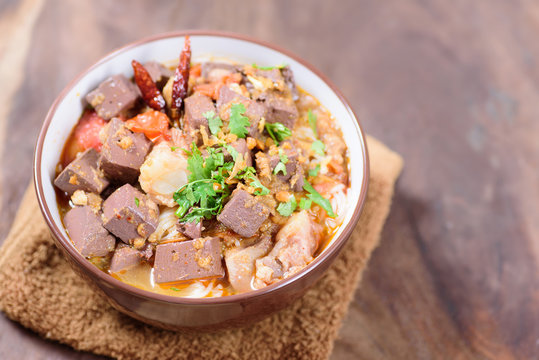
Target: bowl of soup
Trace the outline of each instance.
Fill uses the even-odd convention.
[[[192,31],[164,34],[136,41],[102,58],[70,83],[54,102],[44,122],[36,146],[34,169],[35,186],[39,204],[55,242],[75,271],[118,310],[144,322],[169,329],[226,327],[254,322],[286,306],[299,297],[323,275],[348,240],[358,220],[366,198],[369,170],[365,137],[351,107],[331,82],[304,60],[273,45],[239,35],[216,32]]]

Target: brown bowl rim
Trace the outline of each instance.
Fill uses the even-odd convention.
[[[129,43],[109,53],[84,70],[65,87],[53,103],[47,114],[37,140],[34,156],[34,184],[40,209],[49,228],[58,241],[69,254],[82,268],[113,287],[118,288],[132,295],[147,299],[176,304],[203,305],[232,303],[264,296],[290,285],[301,278],[338,253],[352,233],[359,219],[365,204],[369,180],[369,159],[365,135],[357,117],[345,97],[329,79],[312,65],[298,56],[288,51],[270,43],[241,34],[212,30],[187,30],[162,33],[140,39]],[[350,115],[355,121],[360,131],[362,152],[365,161],[363,166],[364,178],[361,188],[358,202],[355,207],[353,215],[341,234],[327,249],[303,269],[290,277],[261,289],[239,294],[222,297],[208,298],[185,298],[155,293],[141,289],[120,281],[100,270],[92,264],[77,251],[68,238],[64,236],[53,220],[51,212],[45,201],[43,186],[41,179],[41,160],[45,135],[59,104],[71,89],[92,70],[102,63],[132,48],[151,42],[168,38],[186,36],[209,36],[230,38],[249,42],[269,48],[290,57],[320,77],[345,106]]]

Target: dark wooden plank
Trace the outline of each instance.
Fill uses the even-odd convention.
[[[539,319],[538,278],[539,198],[539,130],[537,96],[539,82],[538,3],[530,1],[425,2],[311,1],[240,2],[186,1],[172,2],[138,1],[136,7],[127,2],[89,1],[70,2],[47,1],[32,33],[32,40],[24,70],[25,76],[9,114],[1,164],[2,173],[0,239],[5,236],[23,190],[30,177],[33,146],[41,122],[54,97],[73,76],[112,49],[140,37],[159,32],[190,28],[211,28],[245,33],[276,43],[304,57],[328,75],[342,89],[355,108],[367,130],[403,154],[407,165],[398,186],[393,211],[383,234],[382,246],[376,251],[335,346],[333,359],[380,358],[538,358]],[[38,338],[2,317],[0,321],[0,358],[96,358]],[[2,15],[20,4],[5,0],[0,2]]]

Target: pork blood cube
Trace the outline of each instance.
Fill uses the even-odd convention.
[[[85,257],[104,256],[114,250],[116,239],[103,227],[101,217],[94,212],[90,206],[77,206],[66,213],[63,220],[72,242],[79,252]]]
[[[54,182],[55,186],[71,195],[77,190],[82,190],[88,192],[100,193],[108,186],[109,182],[104,176],[102,172],[98,167],[98,163],[99,153],[91,147],[85,151],[68,165],[58,176]]]
[[[269,91],[261,97],[267,110],[266,115],[266,121],[269,123],[274,123],[278,122],[281,123],[290,129],[293,129],[298,116],[298,110],[293,100],[274,92]]]
[[[254,196],[250,195],[247,191],[240,189],[236,189],[232,194],[230,199],[223,209],[221,213],[217,218],[221,223],[243,237],[250,237],[256,234],[256,233],[264,221],[268,218],[270,211],[267,206],[262,203]]]
[[[221,258],[221,248],[220,239],[216,237],[207,237],[193,240],[169,243],[158,245],[156,249],[154,268],[155,282],[160,283],[179,282],[189,280],[199,279],[220,278],[224,276],[224,271]]]
[[[106,176],[112,180],[125,183],[132,183],[136,181],[140,173],[140,168],[151,148],[152,142],[142,133],[134,133],[125,127],[123,121],[117,118],[112,119],[104,130],[104,139],[99,164]]]
[[[86,95],[86,99],[94,108],[99,116],[104,119],[108,120],[131,108],[135,103],[139,95],[138,88],[128,79],[122,74],[109,77],[104,81],[95,89]]]
[[[207,119],[204,115],[205,113],[212,112],[216,115],[216,110],[212,100],[207,96],[197,93],[185,99],[185,106],[184,127],[187,133],[191,134],[195,131],[200,130],[201,125],[206,131],[209,135],[209,124]]]
[[[144,252],[136,249],[122,242],[120,242],[117,246],[111,261],[109,270],[114,273],[123,270],[133,267],[141,263],[141,262],[144,257]]]
[[[230,109],[233,104],[243,104],[246,110],[244,115],[248,117],[251,125],[248,130],[249,130],[248,135],[252,137],[257,137],[260,133],[258,128],[261,118],[266,115],[266,110],[265,106],[234,91],[227,86],[222,86],[219,91],[219,96],[216,104],[221,118],[228,120],[230,116]]]
[[[143,64],[144,67],[150,75],[150,76],[159,88],[162,88],[166,83],[170,77],[174,75],[174,72],[161,64],[154,61],[150,61]]]
[[[138,239],[147,239],[155,230],[158,224],[159,210],[158,206],[144,194],[129,184],[125,184],[119,188],[106,199],[103,204],[104,223],[104,227],[127,244],[132,244]]]

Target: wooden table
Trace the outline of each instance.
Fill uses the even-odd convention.
[[[57,94],[75,75],[114,48],[141,37],[159,32],[192,28],[220,29],[248,34],[280,45],[311,61],[341,88],[354,106],[366,130],[402,154],[406,161],[380,247],[375,253],[335,345],[333,359],[386,358],[441,359],[530,359],[539,357],[539,26],[539,3],[532,1],[309,1],[220,2],[198,1],[161,2],[25,0],[21,1],[0,0],[0,163],[1,168],[0,201],[0,241],[6,236],[22,194],[31,178],[31,164],[35,139],[45,114]],[[46,341],[1,316],[0,321],[0,359],[97,359],[94,355],[77,353],[66,347]]]

